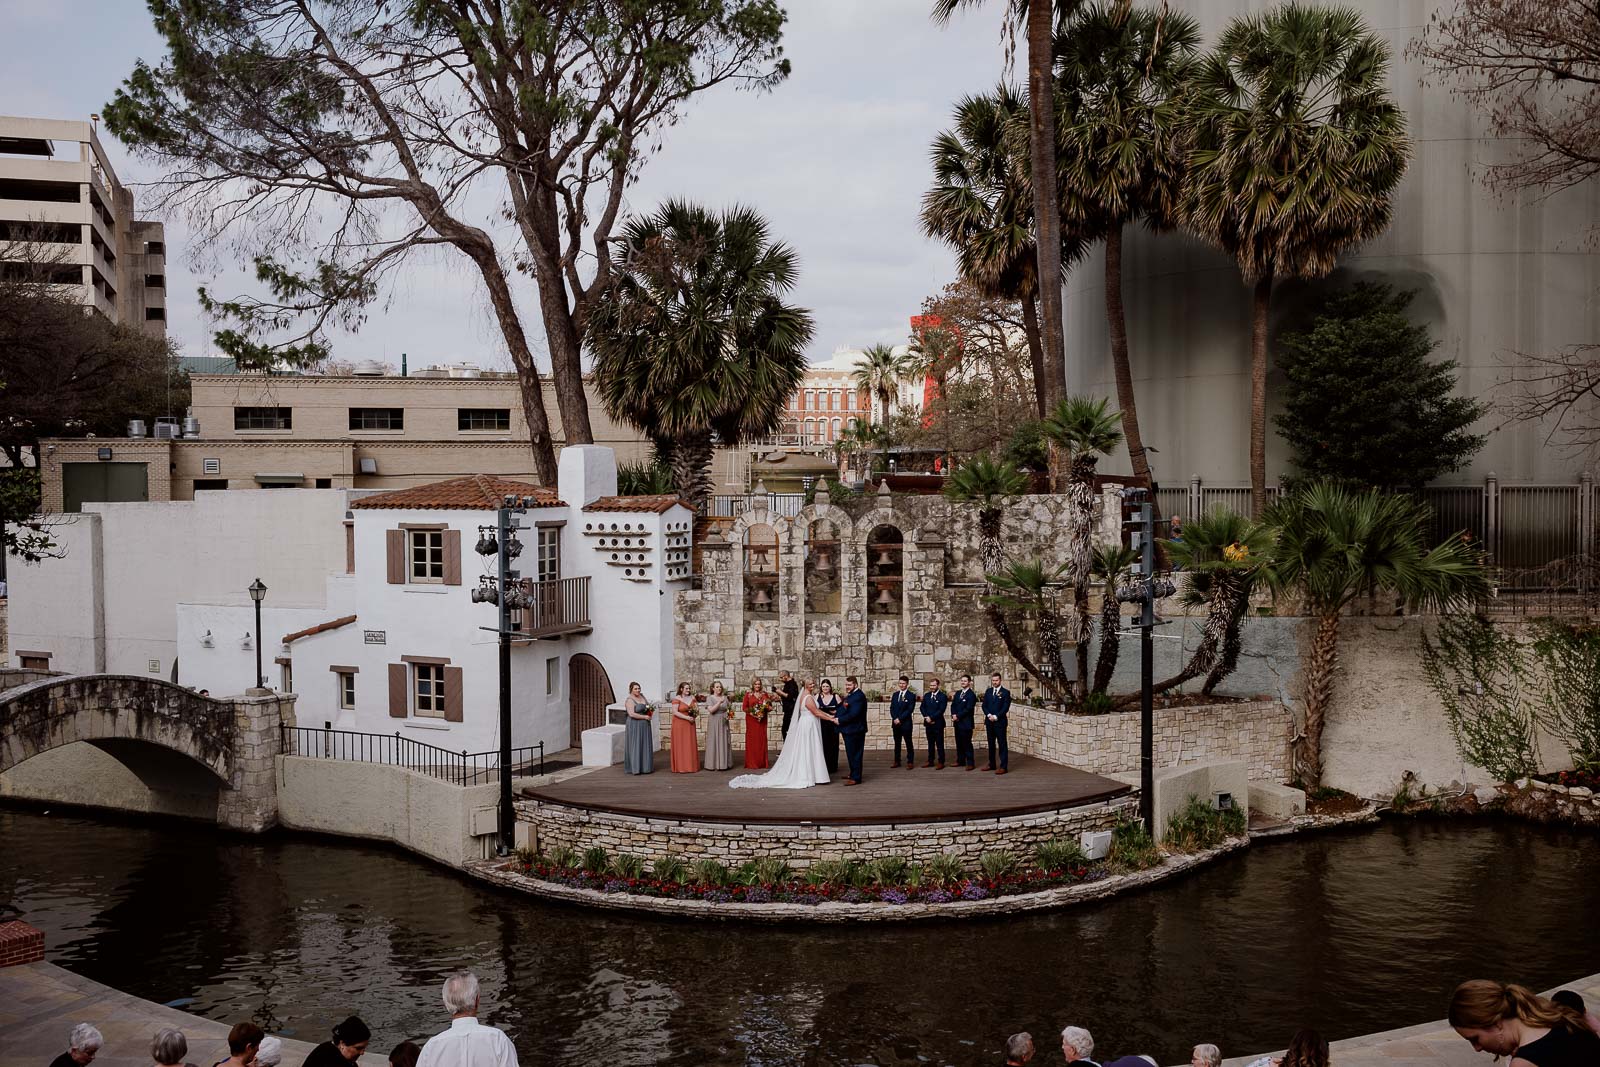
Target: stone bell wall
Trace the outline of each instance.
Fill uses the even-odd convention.
[[[703,690],[715,679],[742,691],[758,675],[771,685],[782,668],[801,676],[831,677],[841,688],[844,676],[854,673],[868,691],[887,691],[901,672],[920,680],[936,674],[950,687],[960,673],[973,673],[975,683],[997,669],[1019,695],[1026,686],[1021,669],[1011,658],[986,619],[976,508],[937,496],[890,494],[886,490],[839,505],[823,493],[791,519],[768,510],[762,500],[735,520],[726,538],[701,541],[702,587],[678,593],[675,627],[675,674]],[[1002,529],[1003,550],[1011,560],[1041,557],[1054,565],[1064,560],[1067,499],[1060,495],[1023,496],[1006,508]],[[806,612],[807,541],[814,523],[829,522],[839,531],[840,612],[821,615]],[[893,526],[903,537],[901,613],[886,617],[867,610],[874,591],[869,573],[868,537],[879,526]],[[745,573],[749,566],[748,534],[759,525],[776,531],[778,581],[775,614],[764,616],[746,611]],[[1119,513],[1114,486],[1107,486],[1097,511],[1098,536],[1115,536]]]

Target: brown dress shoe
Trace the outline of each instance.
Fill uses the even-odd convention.
[[[992,766],[987,766],[981,769],[987,772],[992,772],[996,770],[996,768]]]
[[[937,763],[937,769],[945,769],[946,764],[942,761]]]
[[[855,786],[861,784],[859,781],[850,778],[846,778],[843,783],[844,785],[849,786]]]
[[[900,760],[896,759],[893,763],[891,767],[898,768],[902,765]]]
[[[906,769],[915,769],[917,765],[916,765],[914,761],[911,761],[906,764]]]
[[[1004,768],[1000,768],[995,771],[996,776],[1003,775],[1009,772]]]
[[[976,769],[974,765],[966,765],[965,770],[970,772]]]
[[[923,765],[926,768],[931,768],[935,766],[935,764],[931,759]],[[942,763],[938,765],[942,767]]]

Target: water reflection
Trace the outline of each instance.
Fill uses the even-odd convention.
[[[391,850],[288,836],[253,841],[186,826],[114,823],[0,810],[0,899],[14,900],[45,933],[53,961],[158,1003],[193,997],[188,1010],[220,1019],[256,1018],[273,1029],[316,1040],[350,1010],[369,1020],[379,1051],[442,1028],[437,985],[452,968],[471,965],[482,979],[487,1020],[512,1032],[526,1064],[963,1064],[992,1061],[1004,1035],[1027,1028],[1047,1052],[1067,1022],[1090,1027],[1104,1057],[1137,1051],[1181,1063],[1194,1041],[1216,1041],[1228,1055],[1281,1046],[1295,1027],[1313,1024],[1336,1038],[1438,1018],[1449,990],[1462,975],[1506,976],[1539,986],[1600,970],[1600,932],[1582,918],[1600,913],[1600,844],[1594,836],[1515,824],[1402,824],[1265,846],[1158,890],[1052,915],[981,923],[875,928],[767,928],[724,923],[636,920],[548,905],[486,889]]]

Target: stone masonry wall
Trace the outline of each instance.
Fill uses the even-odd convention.
[[[599,845],[613,855],[628,853],[651,862],[670,853],[691,862],[707,857],[732,866],[760,857],[779,857],[800,871],[821,860],[904,856],[920,863],[940,853],[952,853],[973,865],[985,851],[1009,850],[1025,858],[1037,844],[1055,837],[1076,837],[1083,832],[1110,829],[1120,820],[1136,816],[1137,798],[1123,797],[1106,803],[1028,815],[948,822],[883,825],[780,826],[698,822],[607,813],[524,799],[516,801],[519,819],[533,823],[538,847],[545,852],[564,845],[579,850]]]
[[[1251,779],[1284,783],[1290,776],[1289,747],[1293,725],[1290,712],[1275,699],[1154,709],[1153,755],[1158,768],[1222,759],[1246,761]],[[1134,771],[1139,768],[1139,713],[1137,709],[1100,715],[1081,715],[1047,710],[1014,703],[1008,718],[1008,741],[1011,751],[1097,773]],[[870,703],[866,749],[883,752],[894,748],[888,702]],[[730,723],[734,750],[744,748],[744,714],[735,712]],[[769,751],[775,759],[781,742],[780,716],[769,720]],[[986,762],[987,734],[980,717],[973,738],[980,763]],[[661,736],[663,751],[670,751],[670,712],[665,704],[657,711],[663,726]],[[918,754],[925,754],[925,736],[920,725],[913,732]],[[947,719],[946,748],[953,760],[954,732]],[[704,749],[704,718],[697,722],[698,745]]]

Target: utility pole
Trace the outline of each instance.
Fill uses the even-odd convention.
[[[1140,551],[1140,560],[1131,567],[1134,581],[1117,589],[1117,599],[1122,602],[1139,604],[1140,610],[1137,625],[1140,633],[1141,675],[1141,731],[1140,754],[1141,784],[1140,811],[1147,833],[1155,838],[1153,798],[1153,629],[1158,623],[1154,609],[1155,600],[1172,595],[1176,587],[1171,580],[1155,577],[1155,525],[1154,508],[1147,490],[1140,488],[1123,489],[1123,499],[1137,507],[1136,518],[1123,522],[1123,528],[1131,531],[1131,546]]]
[[[473,602],[490,603],[497,605],[497,627],[490,628],[498,635],[499,699],[498,703],[500,795],[498,809],[498,855],[505,856],[513,852],[515,818],[512,787],[513,777],[511,731],[511,641],[517,630],[513,629],[511,611],[530,606],[528,595],[520,590],[520,572],[512,568],[512,563],[522,551],[522,544],[514,533],[523,528],[515,517],[526,513],[527,499],[507,495],[498,511],[495,527],[481,526],[476,550],[479,555],[496,557],[496,573],[494,577],[485,576],[471,594]]]

